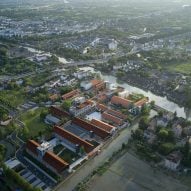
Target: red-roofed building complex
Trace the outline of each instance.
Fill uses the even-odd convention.
[[[105,112],[103,113],[102,114],[102,118],[104,121],[111,122],[118,126],[121,126],[123,124],[124,120],[114,116],[106,112]]]
[[[93,119],[91,120],[91,124],[95,125],[101,128],[110,133],[113,133],[116,129],[117,128],[113,126],[99,120]]]
[[[132,104],[134,103],[130,100],[123,98],[122,98],[118,96],[113,96],[111,99],[111,103],[117,105],[119,105],[125,108],[127,108]]]
[[[60,128],[62,127],[55,126],[53,131],[54,131],[55,136],[60,140],[63,141],[64,146],[68,147],[69,149],[75,151],[76,153],[79,148],[80,147],[84,147],[84,148],[87,153],[91,152],[94,148],[94,146],[88,142],[75,135],[70,132],[65,130],[66,129]]]
[[[62,109],[52,106],[49,108],[50,113],[54,116],[58,117],[59,119],[67,117],[70,117],[70,114],[67,112],[62,110]]]
[[[64,100],[71,99],[79,95],[79,93],[80,93],[78,89],[76,90],[74,90],[70,92],[63,95],[62,98]]]
[[[79,118],[73,118],[75,119],[71,122],[73,123],[88,131],[91,131],[95,133],[95,134],[103,139],[104,139],[108,137],[109,137],[110,133],[109,133],[103,129],[99,128],[98,126],[94,125],[89,122],[86,121]]]
[[[42,149],[40,144],[33,140],[29,140],[26,145],[26,149],[27,153],[28,153],[33,157],[44,165],[48,168],[54,172],[58,174],[63,172],[63,171],[69,167],[69,164],[56,155],[52,152],[50,151],[46,151]]]

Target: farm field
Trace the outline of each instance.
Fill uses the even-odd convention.
[[[164,173],[157,170],[156,171],[147,164],[134,156],[128,153],[127,153],[117,161],[101,176],[96,175],[89,183],[88,185],[89,191],[98,191],[96,190],[103,191],[107,190],[114,191],[118,190],[123,191],[162,191],[160,190],[167,191],[191,191],[190,187],[183,185],[180,181],[173,178],[164,174]]]

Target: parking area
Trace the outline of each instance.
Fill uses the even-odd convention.
[[[51,188],[46,185],[46,183],[39,179],[34,173],[29,170],[29,169],[26,168],[24,169],[19,172],[18,172],[23,178],[24,179],[32,185],[33,187],[40,188],[44,191],[51,191]]]

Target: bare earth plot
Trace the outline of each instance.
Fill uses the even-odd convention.
[[[157,171],[157,172],[152,169],[149,165],[139,159],[128,153],[127,153],[112,165],[107,172],[102,175],[103,176],[98,176],[94,177],[88,185],[89,189],[89,191],[191,191],[191,188],[184,185],[180,182],[179,181],[168,176],[161,172]]]

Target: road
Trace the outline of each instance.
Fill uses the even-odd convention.
[[[85,167],[83,167],[78,170],[70,177],[65,181],[58,185],[55,189],[55,191],[72,191],[79,182],[83,181],[83,179],[87,177],[91,172],[111,157],[113,152],[118,150],[121,148],[122,144],[127,142],[131,135],[131,130],[137,128],[138,126],[137,122],[136,124],[131,127],[132,128],[127,128],[122,131],[119,136],[114,139],[109,145],[108,147],[104,148],[100,154],[91,160],[87,161],[87,162],[85,165]]]
[[[131,135],[131,130],[134,130],[138,128],[138,122],[136,121],[131,127],[127,128],[120,132],[120,135],[114,139],[113,140],[109,145],[109,146],[104,148],[99,155],[92,159],[88,161],[87,162],[83,167],[79,169],[74,173],[67,179],[62,182],[56,187],[55,187],[54,191],[72,191],[78,183],[83,181],[91,172],[102,164],[108,159],[112,156],[113,152],[118,151],[121,147],[123,143],[127,143]],[[157,114],[156,111],[152,110],[151,110],[149,118],[151,118],[155,116]]]

